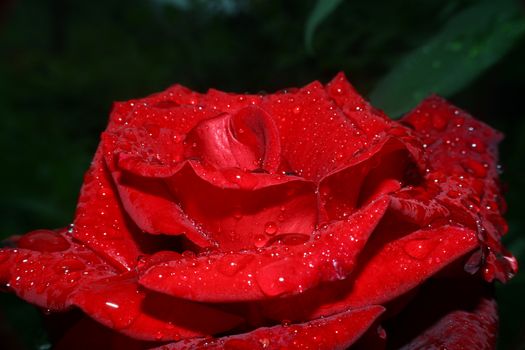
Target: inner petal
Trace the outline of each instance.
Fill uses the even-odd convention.
[[[221,248],[225,250],[237,250],[265,246],[276,234],[289,233],[295,233],[311,235],[318,221],[316,196],[313,184],[300,179],[258,189],[245,189],[225,188],[213,185],[196,175],[190,167],[186,167],[166,181],[175,200],[179,203],[183,211],[194,220],[198,228],[211,235]]]
[[[320,206],[327,220],[340,220],[350,215],[361,206],[386,193],[394,192],[400,188],[409,160],[408,151],[397,141],[390,139],[373,147],[368,151],[355,158],[353,164],[331,174],[322,180],[319,186]]]
[[[255,106],[250,106],[242,109],[233,115],[225,113],[216,117],[201,122],[187,135],[186,140],[185,158],[197,158],[205,165],[216,169],[231,168],[238,168],[245,170],[263,169],[269,172],[274,172],[279,165],[280,147],[277,129],[273,121],[266,112]]]

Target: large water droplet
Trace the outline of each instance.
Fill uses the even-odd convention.
[[[425,258],[434,250],[435,246],[435,242],[431,240],[427,239],[415,239],[407,242],[404,246],[404,251],[411,257],[420,260]]]
[[[280,234],[273,237],[266,243],[266,246],[269,246],[277,244],[281,244],[291,246],[302,244],[310,240],[310,236],[305,234],[297,233],[283,233],[285,234]]]
[[[281,274],[276,274],[267,270],[261,270],[257,277],[257,282],[259,286],[264,293],[269,296],[277,296],[282,294],[290,290],[290,287],[287,282],[287,278]]]
[[[462,161],[462,165],[465,170],[470,173],[477,177],[482,178],[486,176],[488,171],[487,167],[484,166],[484,164],[479,162],[472,159],[466,159]]]
[[[261,234],[259,234],[254,237],[254,244],[256,248],[260,248],[266,245],[267,240],[265,236]]]
[[[277,224],[274,222],[270,222],[272,221],[265,223],[265,230],[264,228],[265,233],[269,235],[273,235],[277,232],[278,228]]]
[[[67,250],[70,246],[69,242],[57,232],[49,230],[36,230],[22,236],[18,242],[18,247],[42,252],[55,252]]]
[[[311,269],[307,270],[303,269],[303,262],[297,258],[287,258],[287,259],[274,262],[261,268],[256,275],[256,280],[263,293],[269,296],[276,296],[295,291],[301,292],[304,287],[313,285],[317,275],[317,271]]]
[[[231,254],[225,256],[215,264],[219,272],[227,276],[232,276],[244,268],[248,263],[255,258],[251,255],[235,254]]]

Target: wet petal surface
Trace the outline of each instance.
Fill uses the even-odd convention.
[[[482,253],[477,262],[477,268],[472,267],[476,264],[471,262],[471,273],[480,268],[484,278],[490,281],[496,278],[502,281],[508,280],[517,270],[517,261],[501,244],[501,238],[506,232],[507,228],[501,215],[505,206],[498,181],[497,155],[497,145],[502,138],[501,134],[438,96],[432,96],[424,101],[401,120],[415,129],[425,148],[424,157],[420,159],[421,166],[426,168],[426,180],[440,190],[434,198],[445,204],[456,217],[462,216],[462,221],[471,220],[478,231]],[[470,218],[465,218],[464,209]]]
[[[385,197],[374,202],[345,220],[332,223],[319,230],[312,239],[305,237],[308,242],[301,242],[297,245],[288,245],[285,241],[280,244],[256,250],[231,253],[208,254],[193,258],[183,258],[154,266],[145,272],[140,279],[141,284],[151,289],[171,295],[192,300],[213,302],[255,300],[300,293],[323,282],[345,279],[352,272],[357,256],[365,245],[368,238],[384,214],[389,204],[389,198]]]
[[[312,349],[325,350],[346,349],[355,342],[384,310],[381,306],[371,306],[365,308],[346,311],[329,317],[300,324],[282,325],[269,328],[260,328],[245,334],[215,339],[198,339],[179,342],[157,348],[157,350],[196,349],[291,349]]]

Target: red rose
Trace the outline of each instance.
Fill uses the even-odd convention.
[[[501,214],[505,207],[498,185],[496,146],[502,135],[438,97],[430,97],[399,122],[392,121],[365,101],[346,80],[342,73],[325,86],[316,81],[305,87],[267,95],[240,95],[211,90],[201,95],[178,85],[150,97],[116,104],[82,188],[74,222],[69,229],[33,231],[16,240],[17,247],[0,250],[0,281],[22,298],[52,312],[78,308],[107,329],[83,318],[57,343],[57,347],[141,348],[161,346],[166,349],[204,348],[209,349],[344,349],[353,344],[367,348],[441,348],[492,349],[497,321],[495,305],[484,281],[506,280],[517,270],[516,261],[499,243],[507,228]]]

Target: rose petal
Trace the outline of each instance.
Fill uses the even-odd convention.
[[[432,192],[420,187],[414,188],[406,188],[396,192],[392,196],[391,206],[397,213],[405,219],[421,227],[427,226],[434,221],[443,218],[450,218],[450,210],[440,202],[436,201]]]
[[[501,236],[507,231],[501,216],[503,204],[497,178],[497,145],[503,135],[467,114],[440,97],[432,96],[423,101],[418,107],[403,118],[403,122],[413,127],[425,144],[426,149],[424,155],[419,161],[427,167],[427,181],[435,183],[442,191],[436,195],[436,199],[447,205],[453,215],[471,215],[466,220],[477,223],[483,254],[482,259],[486,264],[482,275],[490,281],[496,278],[504,282],[517,272],[517,263],[515,258],[501,246]]]
[[[247,170],[263,169],[273,174],[279,166],[280,160],[280,144],[278,132],[274,123],[270,116],[260,108],[252,106],[239,110],[235,115],[224,114],[201,122],[187,135],[186,140],[185,158],[198,158],[202,164],[216,169],[237,168]]]
[[[356,156],[346,165],[327,175],[319,184],[320,208],[325,214],[327,220],[339,220],[345,218],[361,206],[366,204],[384,194],[394,192],[400,188],[409,160],[407,151],[400,142],[392,138],[385,138],[362,153]]]
[[[219,114],[212,108],[205,111],[200,104],[202,95],[183,86],[179,85],[174,85],[165,90],[140,99],[135,99],[124,102],[119,102],[114,105],[110,117],[110,121],[108,127],[108,131],[125,126],[133,127],[146,124],[155,125],[171,125],[172,128],[181,128],[180,130],[188,130],[200,120],[209,116]],[[146,123],[151,120],[153,123]]]
[[[206,247],[216,245],[216,242],[205,232],[197,227],[194,222],[184,213],[171,194],[168,186],[164,180],[137,176],[131,173],[123,172],[119,171],[111,158],[107,158],[107,165],[111,172],[124,208],[129,216],[133,219],[134,223],[144,231],[151,234],[184,235],[199,247]]]
[[[421,349],[468,349],[491,350],[495,348],[496,343],[497,315],[496,304],[494,300],[485,300],[481,301],[477,309],[472,312],[462,311],[457,311],[447,315],[431,328],[427,330],[409,344],[400,348],[404,350]]]
[[[106,263],[95,253],[74,241],[65,231],[38,230],[29,233],[22,237],[18,243],[20,248],[0,250],[0,283],[5,284],[21,298],[43,308],[56,311],[66,309],[71,306],[71,296],[79,287],[111,274],[117,273],[117,270]]]
[[[498,320],[496,302],[488,295],[492,294],[488,285],[483,285],[476,280],[466,279],[457,280],[453,279],[441,279],[439,280],[431,280],[421,287],[417,295],[405,309],[398,315],[386,321],[385,326],[389,335],[389,344],[391,348],[408,350],[413,349],[474,349],[487,350],[495,348],[496,342]]]
[[[84,178],[84,182],[81,190],[75,215],[73,236],[80,241],[122,269],[131,269],[135,264],[137,258],[140,254],[140,250],[133,236],[137,233],[137,228],[125,218],[118,196],[112,184],[111,176],[104,163],[102,146],[99,146],[90,168]]]
[[[250,94],[240,94],[225,92],[211,88],[206,93],[201,96],[200,102],[201,104],[223,112],[232,114],[248,106],[254,106],[252,105],[260,106],[261,102],[264,97],[263,94],[256,95]]]
[[[340,111],[319,82],[314,82],[295,92],[267,95],[260,106],[270,115],[273,116],[280,133],[282,154],[291,169],[304,178],[316,181],[338,168],[343,166],[355,156],[383,138],[388,125],[385,120],[376,116],[369,110],[359,110],[350,118]],[[371,128],[360,128],[366,119],[382,119],[383,127]]]
[[[183,163],[169,178],[150,178],[120,170],[115,166],[113,156],[107,155],[106,160],[115,180],[124,208],[137,225],[144,231],[154,234],[184,235],[199,246],[204,247],[218,244],[225,250],[252,247],[256,244],[264,245],[267,239],[264,233],[264,225],[268,222],[278,222],[282,230],[292,230],[299,233],[311,233],[317,219],[315,196],[313,185],[297,177],[279,175],[247,173],[239,169],[219,171],[205,168],[198,162]],[[110,138],[106,138],[106,147],[111,148]],[[257,227],[261,227],[261,231],[253,231]]]
[[[187,166],[169,180],[169,189],[185,213],[195,221],[198,226],[217,242],[222,251],[247,249],[264,246],[277,233],[296,233],[310,235],[314,229],[317,219],[317,211],[316,196],[313,184],[294,177],[283,176],[279,181],[260,188],[243,189],[223,188],[211,184],[196,176],[192,168]],[[249,181],[248,176],[240,171],[232,171],[230,176],[239,182]],[[275,229],[266,229],[275,225]]]
[[[173,298],[139,289],[135,273],[119,274],[118,270],[111,267],[96,254],[73,240],[63,231],[38,230],[27,234],[18,241],[20,248],[0,250],[0,283],[8,285],[21,298],[48,310],[61,311],[77,306],[100,323],[137,339],[150,340],[175,340],[192,337],[216,334],[230,329],[242,322],[241,318],[213,307]]]
[[[351,291],[342,303],[344,305],[363,305],[386,302],[412,289],[456,259],[464,255],[475,247],[476,241],[475,233],[467,229],[449,226],[445,226],[441,228],[417,231],[395,241],[379,247],[379,251],[371,257],[371,259],[362,265],[362,269],[356,274]],[[371,242],[372,247],[377,243]]]
[[[306,243],[293,246],[280,245],[249,251],[243,251],[236,253],[214,253],[192,258],[184,258],[160,264],[149,269],[140,277],[140,283],[148,288],[171,295],[197,301],[215,302],[256,300],[271,297],[300,293],[323,282],[346,278],[353,268],[356,258],[388,207],[389,201],[386,197],[372,203],[346,220],[336,222],[320,230],[314,239]]]
[[[138,286],[136,277],[134,273],[105,278],[83,286],[72,298],[74,304],[78,306],[85,312],[99,322],[111,328],[136,339],[156,341],[170,341],[201,336],[208,336],[229,330],[240,324],[243,320],[239,317],[221,310],[216,307],[199,304],[143,290]]]
[[[244,334],[215,339],[199,339],[183,341],[159,347],[157,350],[196,349],[279,349],[283,348],[290,349],[346,349],[355,342],[384,310],[381,306],[370,306],[365,308],[350,310],[329,317],[300,324],[276,326],[269,328],[260,328],[248,333]]]
[[[136,119],[112,126],[103,136],[106,162],[111,171],[124,207],[137,226],[144,231],[153,234],[184,235],[199,247],[219,245],[223,249],[239,249],[264,245],[269,238],[264,232],[264,224],[271,222],[278,223],[281,230],[299,233],[311,233],[317,220],[314,186],[298,177],[255,172],[259,167],[252,172],[236,168],[216,169],[209,164],[211,160],[203,162],[192,158],[184,161],[183,135],[193,128],[206,131],[206,121],[202,125],[198,122],[220,112],[206,108],[189,111],[187,106],[169,109],[169,114],[158,112],[152,113],[147,105],[138,110]],[[229,120],[235,119],[237,127],[247,129],[241,139],[261,155],[264,171],[275,171],[279,164],[279,142],[273,122],[265,112],[252,105],[238,110]],[[175,122],[174,115],[185,121],[182,126]],[[248,137],[249,128],[261,137]],[[192,112],[200,116],[191,119],[185,115]],[[261,231],[254,231],[255,227],[260,227]],[[226,120],[219,117],[211,120]]]
[[[322,285],[303,294],[289,298],[266,301],[260,304],[261,312],[272,320],[306,320],[328,315],[352,307],[357,307],[373,304],[382,304],[391,300],[419,285],[444,267],[475,248],[477,243],[476,234],[471,230],[459,227],[446,226],[436,229],[426,229],[417,231],[398,239],[394,237],[402,232],[389,231],[386,225],[371,238],[364,255],[360,257],[361,264],[356,269],[354,277],[346,280]],[[385,236],[390,234],[394,235],[393,240],[385,244]]]
[[[376,109],[369,104],[364,99],[348,81],[344,73],[340,72],[324,87],[327,93],[340,109],[344,112],[345,116],[355,124],[357,128],[365,131],[367,135],[372,135],[375,137],[386,129],[392,126],[392,122],[383,112]]]
[[[84,317],[71,326],[59,340],[53,344],[53,350],[91,350],[95,349],[116,350],[122,349],[131,350],[144,350],[158,345],[158,343],[146,342],[137,340],[127,337],[108,328],[87,317]]]

